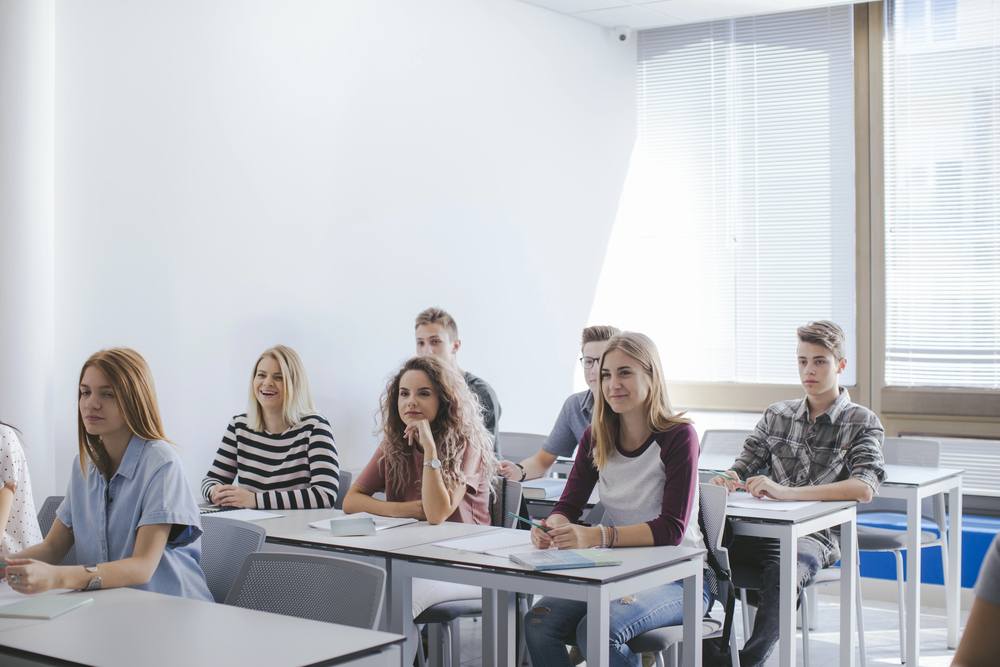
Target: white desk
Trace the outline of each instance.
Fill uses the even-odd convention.
[[[223,664],[244,667],[303,667],[307,665],[346,664],[367,667],[402,667],[402,636],[239,608],[125,588],[74,594],[92,597],[94,602],[51,620],[0,618],[0,663],[21,665],[82,664],[98,667],[177,667],[218,667]]]
[[[690,549],[679,547],[649,547],[616,549],[613,553],[624,561],[621,566],[537,572],[522,567],[504,558],[457,551],[427,544],[398,550],[393,553],[393,574],[394,604],[391,610],[390,627],[407,636],[407,656],[412,653],[413,634],[409,616],[411,579],[419,578],[448,581],[481,587],[483,591],[484,621],[483,628],[483,667],[498,665],[513,666],[516,660],[515,633],[516,593],[530,593],[588,602],[588,664],[594,667],[608,665],[608,649],[610,601],[642,590],[684,579],[684,667],[701,666],[701,644],[704,549]],[[487,614],[497,603],[497,637],[493,636],[492,624]]]
[[[823,529],[839,525],[841,529],[841,575],[840,667],[851,667],[854,663],[854,630],[856,626],[856,583],[857,579],[856,534],[856,501],[828,501],[789,511],[754,510],[731,507],[727,510],[735,534],[779,539],[780,559],[780,580],[779,605],[780,609],[779,664],[783,667],[791,667],[796,664],[796,602],[797,542],[799,538]]]
[[[258,522],[267,532],[267,550],[272,551],[304,551],[327,553],[333,552],[353,556],[361,556],[365,561],[383,568],[387,573],[385,606],[386,614],[398,603],[393,586],[393,552],[399,549],[417,546],[433,542],[466,537],[495,530],[494,526],[447,522],[434,526],[425,521],[380,531],[373,535],[348,537],[334,536],[327,531],[310,528],[308,523],[344,515],[343,511],[327,509],[288,511],[285,517]],[[385,628],[388,624],[380,624],[380,628]]]
[[[947,645],[949,649],[957,649],[960,610],[962,518],[961,478],[963,471],[959,469],[930,468],[894,465],[886,465],[887,480],[880,487],[879,496],[906,500],[907,517],[906,610],[906,664],[919,665],[919,648],[921,559],[922,499],[948,492],[949,501],[948,520],[948,565],[946,595],[947,621]]]

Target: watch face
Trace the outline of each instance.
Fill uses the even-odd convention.
[[[440,469],[441,463],[438,458],[434,458],[424,464],[429,466],[433,469]]]

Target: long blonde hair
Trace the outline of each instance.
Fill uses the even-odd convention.
[[[493,451],[493,436],[486,430],[482,420],[482,407],[461,376],[432,354],[408,359],[389,381],[380,399],[379,423],[373,433],[381,438],[387,486],[392,485],[397,492],[402,492],[408,482],[408,460],[412,450],[402,436],[406,426],[399,413],[398,400],[401,380],[406,371],[422,371],[427,375],[439,400],[439,407],[436,417],[430,424],[441,466],[442,478],[447,488],[453,489],[467,481],[461,466],[467,448],[471,448],[487,478],[492,477],[499,467]]]
[[[142,356],[130,348],[121,347],[103,350],[95,353],[84,363],[80,375],[80,384],[86,371],[91,366],[98,369],[105,377],[112,388],[119,410],[132,433],[147,441],[167,440],[164,434],[151,370]],[[82,413],[77,410],[81,472],[86,476],[86,461],[88,457],[103,475],[107,476],[110,469],[110,458],[100,436],[91,436],[85,429]]]
[[[647,428],[655,434],[668,431],[678,424],[690,424],[692,421],[673,411],[669,401],[658,351],[652,340],[644,334],[632,332],[623,332],[611,337],[602,353],[600,362],[601,390],[597,398],[593,417],[592,436],[594,443],[592,455],[597,470],[602,470],[616,451],[615,438],[620,430],[620,417],[608,404],[603,392],[603,375],[606,357],[611,350],[619,349],[637,362],[649,379],[650,389],[644,404],[644,409]]]
[[[316,412],[311,395],[305,369],[300,357],[292,348],[282,345],[277,345],[263,352],[254,364],[250,381],[247,420],[250,429],[257,432],[263,432],[265,428],[262,410],[254,390],[254,382],[260,362],[266,357],[270,357],[278,363],[282,375],[284,386],[282,412],[284,420],[291,426],[298,424],[304,420],[307,416]]]

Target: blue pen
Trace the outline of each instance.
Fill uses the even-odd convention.
[[[519,516],[510,512],[507,512],[508,515],[525,523],[538,528],[548,533],[551,529],[543,526],[539,524],[526,519]]]

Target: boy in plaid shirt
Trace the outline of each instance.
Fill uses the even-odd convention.
[[[869,502],[885,477],[881,447],[885,433],[875,413],[850,401],[849,392],[839,386],[839,375],[847,365],[845,336],[841,328],[831,321],[818,321],[797,329],[799,342],[797,350],[800,378],[806,397],[770,405],[727,474],[732,480],[717,475],[711,482],[735,490],[742,487],[754,496],[786,500],[850,500]],[[774,539],[738,536],[729,550],[734,569],[742,564],[763,568],[753,631],[740,652],[741,667],[764,665],[779,638],[778,586],[779,578],[778,542]],[[809,584],[818,571],[840,559],[839,529],[827,529],[798,539],[798,591]]]

